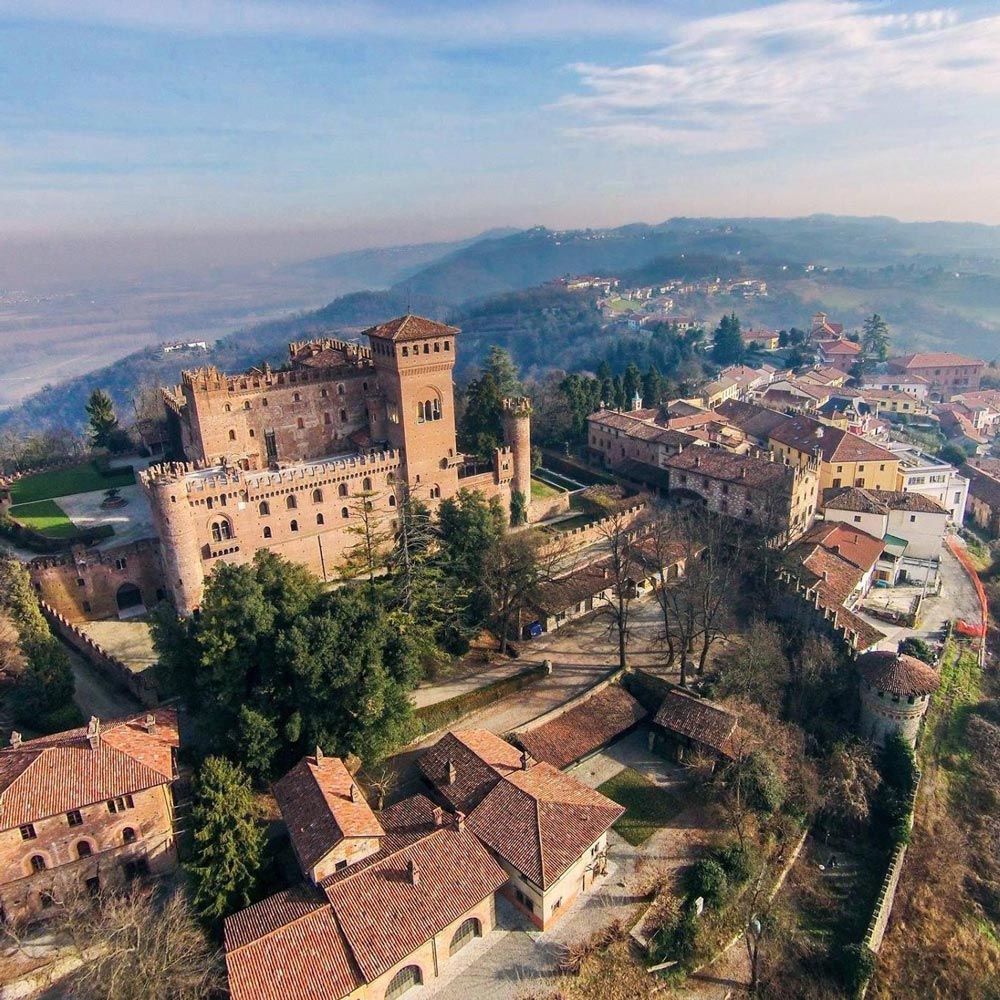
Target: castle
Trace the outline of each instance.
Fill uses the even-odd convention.
[[[409,495],[432,508],[464,488],[498,498],[508,509],[515,491],[530,505],[530,405],[526,399],[505,400],[503,412],[504,444],[490,456],[466,456],[457,449],[453,381],[458,329],[409,314],[364,331],[370,346],[326,338],[291,344],[289,363],[280,369],[256,368],[240,375],[227,375],[212,367],[183,372],[181,384],[163,394],[186,461],[152,466],[139,476],[150,507],[153,545],[133,542],[117,551],[86,552],[40,562],[32,572],[40,596],[72,620],[106,617],[121,609],[121,590],[128,585],[146,607],[169,595],[180,613],[189,614],[201,604],[206,579],[219,562],[246,563],[262,548],[309,567],[323,580],[337,579],[346,552],[358,542],[358,522],[373,516],[380,529],[389,529],[403,500]]]

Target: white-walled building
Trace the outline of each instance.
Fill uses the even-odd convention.
[[[886,448],[899,458],[897,478],[897,490],[918,494],[932,498],[947,510],[950,523],[959,525],[963,522],[968,495],[969,482],[955,468],[942,460],[928,455],[911,445],[899,442],[890,442]]]

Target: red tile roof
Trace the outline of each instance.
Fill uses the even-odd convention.
[[[641,704],[618,684],[611,684],[585,701],[545,724],[517,734],[517,741],[537,760],[546,762],[558,768],[563,768],[609,742],[642,720],[648,714]]]
[[[499,856],[543,890],[555,883],[625,811],[623,807],[547,763],[539,763],[527,769],[514,772],[498,783],[468,818],[468,828]]]
[[[672,690],[667,693],[655,717],[656,724],[668,730],[705,745],[726,756],[733,757],[733,741],[738,725],[738,717],[733,713],[711,702],[679,690]]]
[[[915,353],[888,359],[890,367],[908,371],[916,369],[977,366],[981,367],[985,365],[984,361],[948,352],[927,352],[925,353]]]
[[[179,746],[176,712],[170,708],[158,710],[100,724],[96,748],[91,747],[85,727],[22,742],[19,746],[0,749],[0,829],[9,829],[88,805],[172,782],[174,775],[172,748]],[[145,732],[145,721],[147,713],[155,718],[156,728],[153,734]]]
[[[770,487],[781,487],[786,493],[790,490],[794,474],[790,467],[766,457],[736,454],[722,449],[693,446],[662,460],[662,464],[671,470],[671,489],[678,489],[686,486],[675,473],[700,476],[753,488]]]
[[[273,784],[273,791],[289,832],[293,847],[304,871],[308,871],[345,838],[380,837],[385,833],[353,778],[338,757],[303,757],[288,773]]]
[[[796,547],[817,544],[865,572],[871,569],[878,559],[884,549],[884,541],[851,525],[840,522],[817,522],[800,539]]]
[[[370,983],[505,884],[508,876],[471,832],[443,827],[399,851],[325,886],[328,899],[364,979]],[[412,865],[419,872],[416,886],[411,879]]]
[[[417,762],[421,773],[450,805],[467,813],[477,806],[503,775],[521,769],[521,751],[487,730],[457,730],[446,733],[439,742],[425,752]],[[448,784],[448,767],[449,761],[455,766],[455,782]]]
[[[898,456],[871,442],[847,431],[825,425],[810,417],[799,415],[777,425],[769,434],[771,441],[786,445],[798,451],[810,454],[818,450],[822,459],[827,462],[898,462]]]
[[[365,330],[362,335],[370,337],[385,339],[395,342],[416,340],[456,335],[460,332],[458,328],[446,325],[418,316],[408,314]]]
[[[891,651],[873,650],[862,655],[857,662],[858,670],[867,682],[875,689],[891,694],[903,696],[921,696],[930,694],[937,689],[940,683],[940,677],[934,669],[922,661],[912,656]]]

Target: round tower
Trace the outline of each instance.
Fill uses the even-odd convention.
[[[531,477],[530,400],[525,397],[503,400],[502,422],[505,442],[512,450],[513,464],[513,474],[511,482],[511,490],[520,492],[523,496],[526,510],[530,507],[531,497]]]
[[[898,732],[912,746],[916,745],[922,718],[927,710],[931,694],[939,687],[940,679],[935,670],[915,657],[890,651],[875,650],[864,654],[856,661],[861,676],[860,687],[861,705],[860,734],[878,746],[883,746],[889,737]]]
[[[167,588],[172,596],[178,613],[188,616],[199,606],[203,597],[204,577],[196,527],[182,476],[173,473],[168,465],[151,468],[142,475],[142,483],[149,498],[155,529],[160,542],[161,559],[165,572]]]

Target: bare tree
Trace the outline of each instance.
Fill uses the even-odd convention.
[[[627,652],[628,632],[631,604],[636,595],[637,584],[644,573],[635,538],[637,532],[627,511],[618,510],[605,517],[601,532],[608,552],[605,560],[611,585],[603,594],[603,611],[609,621],[609,632],[617,636],[620,669],[625,670],[627,666]]]

